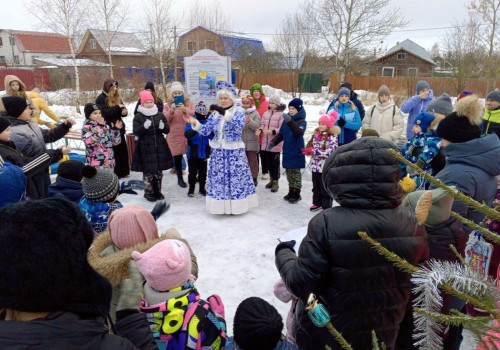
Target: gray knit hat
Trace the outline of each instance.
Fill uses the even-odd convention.
[[[416,92],[417,94],[424,89],[429,89],[430,87],[429,83],[428,82],[424,80],[421,80],[417,82],[416,87]]]
[[[381,85],[379,89],[378,90],[378,97],[380,98],[381,95],[385,95],[390,96],[390,92],[389,88],[385,85]]]
[[[281,100],[280,95],[276,94],[273,94],[269,99],[269,103],[272,103],[277,105],[278,107],[281,103]]]
[[[427,108],[427,112],[434,112],[445,115],[445,116],[449,114],[453,111],[453,108],[451,98],[448,94],[444,93],[443,93],[436,99],[430,102]]]
[[[486,99],[492,100],[500,103],[500,91],[497,89],[495,89],[487,95]]]
[[[112,170],[96,168],[87,165],[82,168],[83,182],[82,186],[84,195],[88,200],[95,202],[111,202],[117,197],[119,184],[118,177],[114,174]]]

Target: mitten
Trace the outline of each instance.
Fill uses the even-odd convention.
[[[215,313],[225,318],[225,308],[220,296],[216,294],[210,296],[207,300],[210,306]]]
[[[119,194],[125,193],[138,195],[136,194],[138,193],[134,191],[134,189],[139,190],[144,190],[146,187],[144,183],[142,181],[138,180],[130,180],[127,182],[120,182],[119,189]]]
[[[163,121],[164,120],[160,120],[159,125],[159,129],[163,129],[165,125]]]
[[[225,115],[225,112],[226,110],[220,106],[219,106],[215,104],[214,104],[210,106],[210,110],[216,111],[223,116]]]
[[[285,249],[289,249],[293,252],[295,253],[294,247],[296,243],[295,239],[290,241],[280,242],[276,247],[275,252],[275,256],[280,250]]]
[[[342,127],[346,124],[346,120],[342,118],[339,118],[337,121],[338,126]]]
[[[170,204],[163,200],[159,202],[155,205],[155,206],[151,212],[151,214],[153,217],[155,221],[162,215],[170,208]]]
[[[308,147],[310,148],[305,148],[301,150],[302,154],[305,155],[310,155],[314,153],[314,148],[312,147]]]
[[[149,119],[144,122],[144,128],[146,129],[150,129],[148,128],[152,125],[152,121]]]
[[[291,116],[289,114],[285,113],[283,115],[283,120],[286,125],[291,119]]]
[[[142,281],[143,279],[139,271],[135,262],[131,260],[128,265],[129,273],[129,278],[123,280],[119,287],[119,291],[120,291],[116,310],[118,311],[128,309],[139,310],[140,303],[142,298]]]
[[[275,144],[272,142],[270,142],[266,148],[266,151],[270,152],[273,147],[275,147]]]

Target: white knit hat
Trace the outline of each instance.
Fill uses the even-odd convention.
[[[173,82],[171,85],[170,90],[171,94],[175,92],[182,92],[184,95],[184,89],[181,83],[179,82]]]

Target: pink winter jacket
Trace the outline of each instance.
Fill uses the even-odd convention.
[[[184,114],[180,109],[176,108],[173,111],[171,108],[171,103],[164,103],[163,113],[165,116],[170,127],[170,131],[167,136],[167,142],[171,152],[173,157],[174,156],[186,154],[187,150],[187,140],[184,135],[185,127],[186,124],[184,120],[184,117],[194,116],[195,111],[195,107],[193,103],[189,101],[186,101],[186,113]]]
[[[287,340],[295,344],[295,339],[292,334],[293,311],[297,302],[297,300],[290,292],[286,287],[282,279],[280,279],[274,286],[274,293],[276,297],[281,301],[285,303],[292,302],[290,309],[287,315],[286,321],[287,335],[286,333]]]
[[[270,129],[268,130],[275,131],[275,133],[269,135],[263,134],[261,146],[261,150],[265,151],[267,146],[278,133],[280,129],[283,122],[283,110],[272,110],[270,109],[264,113],[261,120],[260,129],[265,130]],[[283,142],[281,142],[270,150],[272,152],[282,152],[283,146]]]

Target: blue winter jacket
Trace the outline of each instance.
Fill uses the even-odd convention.
[[[192,129],[192,124],[187,123],[185,129],[185,136],[188,141],[187,156],[188,159],[193,158],[197,158],[204,159],[209,158],[211,149],[209,145],[209,140],[213,139],[213,134],[206,136],[201,135]],[[203,125],[207,124],[207,120],[206,116],[195,114],[194,118],[196,119]]]
[[[83,196],[82,183],[59,176],[57,176],[56,181],[49,186],[48,193],[48,197],[62,197],[67,199],[73,202],[78,203]]]
[[[351,101],[355,103],[353,104],[357,107],[361,120],[363,120],[365,115],[365,111],[363,103],[357,98],[358,95],[353,91],[351,91],[350,98]],[[327,109],[327,110],[331,110],[332,106],[334,106],[337,101],[338,101],[338,97],[331,102]]]
[[[82,197],[78,204],[86,216],[87,219],[93,228],[94,232],[96,236],[102,233],[107,230],[109,217],[114,210],[121,208],[123,208],[123,204],[118,201],[113,202],[113,203],[95,202],[89,200],[85,197]]]
[[[338,120],[342,118],[347,122],[341,129],[341,133],[338,138],[339,145],[347,144],[355,140],[357,136],[357,132],[361,127],[361,119],[357,108],[354,104],[354,109],[351,108],[351,101],[345,104],[341,104],[337,102],[327,111],[330,111],[333,107],[338,112],[339,118],[334,125],[338,125]]]
[[[453,143],[443,148],[444,154],[446,158],[446,166],[435,176],[449,186],[453,185],[461,192],[471,197],[475,200],[481,203],[484,201],[486,205],[491,206],[495,196],[497,188],[497,181],[496,176],[500,175],[500,140],[496,134],[491,134],[467,142],[461,143]],[[455,199],[452,210],[464,217],[473,221],[479,224],[484,219],[484,214],[471,209],[465,204]]]
[[[0,200],[0,209],[9,204],[13,204],[25,199],[25,195],[27,183],[27,180],[21,168],[8,162],[5,162],[3,167],[0,167],[0,187],[1,191]]]
[[[422,112],[426,112],[429,104],[434,98],[432,89],[429,89],[429,94],[426,99],[421,99],[417,94],[407,100],[401,107],[401,112],[408,114],[408,121],[407,126],[406,137],[409,141],[413,136],[414,134],[412,130],[416,116]]]
[[[301,150],[305,147],[304,134],[308,123],[305,121],[306,115],[305,109],[301,109],[296,115],[291,116],[291,120],[287,123],[283,122],[278,134],[273,138],[271,142],[276,145],[283,141],[283,159],[282,164],[284,169],[298,169],[305,168],[305,156],[303,155]]]

